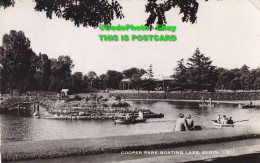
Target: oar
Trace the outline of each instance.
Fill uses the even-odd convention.
[[[246,120],[234,121],[233,123],[241,122],[248,121],[250,120],[248,119]]]

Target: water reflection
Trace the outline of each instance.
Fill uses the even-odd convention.
[[[163,113],[166,117],[159,119],[148,119],[146,123],[126,125],[114,124],[112,120],[85,120],[87,121],[79,120],[59,120],[37,119],[23,117],[17,118],[16,116],[6,115],[0,115],[1,127],[1,142],[24,141],[49,140],[54,139],[88,138],[104,137],[109,136],[123,135],[144,134],[151,133],[168,132],[172,131],[174,125],[179,113],[183,113],[186,115],[192,115],[196,125],[201,125],[203,129],[208,129],[213,128],[213,123],[209,120],[197,117],[195,116],[200,116],[215,120],[218,114],[223,115],[232,116],[234,121],[237,121],[247,119],[251,120],[247,122],[237,123],[238,126],[250,126],[259,129],[258,120],[260,113],[260,109],[238,109],[237,105],[225,104],[220,104],[213,108],[199,108],[197,103],[173,102],[140,101],[130,101],[129,103],[134,107],[140,107],[149,109],[154,112],[159,113]]]

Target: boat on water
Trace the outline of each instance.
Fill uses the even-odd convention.
[[[213,104],[199,104],[199,107],[202,108],[214,108],[216,106]]]
[[[213,123],[215,128],[221,128],[230,127],[234,127],[234,124],[221,124],[214,122]]]
[[[116,123],[121,124],[129,124],[142,123],[146,121],[145,117],[144,119],[140,119],[134,118],[136,119],[127,119],[129,120],[123,119],[117,119],[115,120],[115,124],[118,124]]]
[[[257,106],[253,105],[240,105],[242,104],[238,105],[238,108],[241,109],[246,109],[255,108]]]

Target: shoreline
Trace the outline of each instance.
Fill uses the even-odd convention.
[[[192,102],[201,103],[201,100],[186,100],[170,99],[125,99],[125,101],[153,101],[168,102]],[[227,104],[243,104],[247,102],[252,101],[254,105],[259,106],[260,106],[260,100],[244,100],[232,101],[234,100],[228,101],[212,100],[212,103],[220,104],[218,103]],[[208,100],[205,100],[205,102],[208,102]]]
[[[134,135],[124,136],[118,136],[98,138],[80,139],[49,140],[39,141],[23,142],[19,142],[1,143],[1,149],[2,161],[19,161],[23,160],[46,159],[56,158],[63,157],[80,156],[97,154],[112,153],[118,153],[122,151],[129,151],[159,149],[169,148],[193,145],[202,144],[207,144],[224,142],[240,140],[260,138],[260,131],[258,131],[244,127],[236,127],[232,128],[218,129],[195,131],[177,132],[172,132],[153,134]],[[205,135],[207,135],[207,139],[205,139]]]

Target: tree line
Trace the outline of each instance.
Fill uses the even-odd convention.
[[[62,88],[67,88],[74,93],[87,92],[91,90],[111,88],[112,89],[119,89],[119,84],[124,77],[136,78],[137,80],[132,79],[138,83],[138,78],[142,76],[146,71],[142,69],[134,68],[120,72],[113,70],[108,70],[106,73],[99,76],[93,71],[88,72],[86,75],[81,72],[77,72],[71,73],[74,66],[73,60],[68,56],[61,55],[57,59],[49,58],[47,54],[41,53],[37,54],[31,49],[30,40],[25,36],[24,32],[11,30],[9,34],[4,34],[2,42],[2,46],[0,46],[0,57],[1,89],[1,93],[8,93],[12,94],[15,89],[19,92],[34,91],[55,91],[60,92]]]
[[[97,75],[93,70],[84,75],[82,72],[72,72],[74,65],[73,60],[68,56],[61,55],[57,59],[49,58],[47,54],[40,53],[36,54],[31,48],[29,39],[25,36],[24,32],[11,30],[9,34],[4,34],[2,42],[2,46],[0,46],[0,61],[1,83],[1,92],[13,94],[13,90],[18,90],[19,92],[32,91],[55,91],[60,92],[60,89],[67,88],[74,93],[88,92],[94,90],[98,90],[110,88],[113,89],[122,89],[123,87],[122,79],[124,78],[128,79],[126,88],[138,90],[155,90],[162,86],[162,83],[155,80],[152,65],[146,70],[133,67],[122,72],[112,70],[108,70],[105,74]],[[229,70],[224,68],[220,68],[213,66],[210,58],[201,53],[197,48],[192,57],[188,58],[186,64],[184,59],[179,60],[172,76],[175,79],[165,84],[167,91],[171,90],[178,91],[202,91],[206,90],[212,92],[216,89],[229,90],[256,90],[260,89],[260,68],[250,70],[248,66],[245,65],[239,68]],[[141,79],[141,78],[146,73],[146,77]]]
[[[195,91],[202,91],[206,90],[214,93],[215,89],[222,90],[231,90],[235,91],[240,90],[246,91],[256,90],[260,90],[260,68],[250,70],[248,66],[244,64],[241,68],[237,68],[229,70],[224,68],[219,68],[212,65],[210,58],[201,53],[198,47],[192,56],[192,57],[188,58],[186,65],[183,58],[177,62],[177,66],[175,69],[175,73],[171,76],[176,79],[170,83],[172,88],[176,90],[183,91],[188,91],[186,90]]]

